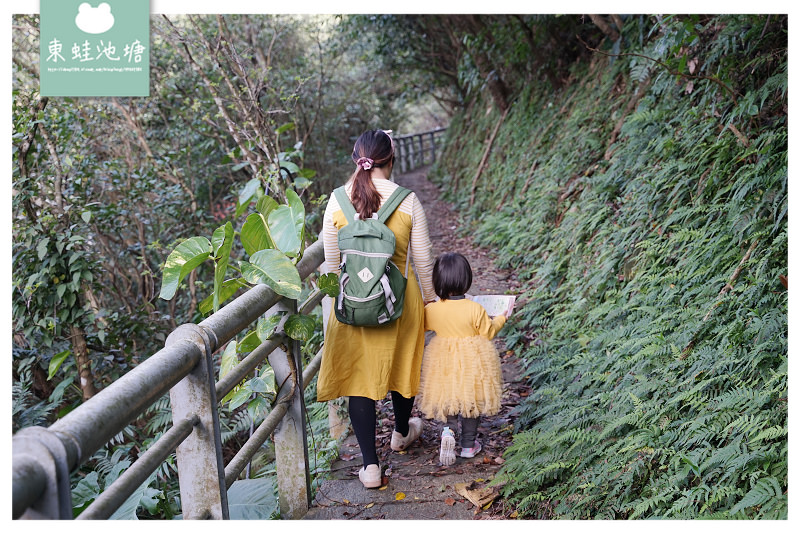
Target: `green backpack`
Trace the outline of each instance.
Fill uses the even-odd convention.
[[[340,322],[355,326],[373,326],[387,324],[397,319],[402,312],[408,273],[408,257],[404,275],[390,259],[394,253],[396,241],[393,232],[384,224],[411,191],[399,186],[374,216],[366,221],[359,218],[343,187],[333,191],[349,224],[338,231],[338,243],[341,256],[339,283],[339,295],[336,300],[335,315]]]

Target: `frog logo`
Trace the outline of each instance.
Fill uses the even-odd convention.
[[[105,2],[101,3],[95,8],[85,1],[79,5],[79,12],[75,19],[76,26],[83,32],[93,34],[101,34],[106,32],[113,27],[115,20],[111,10],[111,6]]]

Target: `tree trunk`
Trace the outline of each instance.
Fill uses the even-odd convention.
[[[616,41],[620,38],[620,34],[600,15],[589,15],[589,17],[592,21],[604,34],[608,36],[611,41]]]
[[[495,68],[487,54],[479,49],[471,52],[481,77],[486,81],[490,92],[496,104],[501,111],[504,112],[509,108],[508,99],[510,91],[501,77],[499,71]],[[476,35],[483,33],[487,33],[485,26],[478,16],[470,16],[469,19],[473,27]]]
[[[97,393],[94,382],[94,378],[91,369],[86,341],[85,332],[80,326],[71,325],[71,340],[79,373],[79,381],[81,389],[83,392],[83,400],[86,401]]]

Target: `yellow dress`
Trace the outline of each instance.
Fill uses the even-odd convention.
[[[403,312],[397,320],[387,325],[371,327],[360,327],[341,324],[331,312],[326,329],[322,361],[317,386],[317,401],[326,401],[344,396],[361,396],[377,400],[383,399],[391,389],[408,398],[416,395],[419,387],[421,365],[425,342],[423,297],[413,267],[410,263]],[[412,254],[423,284],[431,288],[430,271],[432,264],[427,224],[418,201],[413,192],[388,219],[386,224],[396,236],[396,250],[391,260],[404,272],[413,228],[416,238],[412,246]],[[335,264],[337,260],[329,260],[329,249],[335,246],[335,231],[347,225],[347,220],[337,203],[325,212],[331,216],[335,229],[333,235],[324,235],[326,248],[326,263]],[[384,202],[397,185],[387,180],[374,179]],[[338,255],[338,246],[334,255]]]
[[[429,418],[445,421],[448,415],[461,415],[468,418],[495,414],[499,411],[502,394],[502,375],[499,355],[492,339],[507,321],[503,315],[491,319],[481,305],[468,299],[434,301],[425,307],[425,329],[436,333],[424,351],[418,407]]]

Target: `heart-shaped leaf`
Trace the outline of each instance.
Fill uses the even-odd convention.
[[[291,299],[296,299],[300,296],[301,288],[301,281],[296,267],[284,254],[277,250],[268,249],[259,251],[252,255],[249,262],[245,261],[240,262],[243,277],[250,283],[256,284],[261,283],[268,285],[277,293]]]
[[[261,213],[266,219],[271,211],[278,207],[279,205],[275,199],[267,195],[263,195],[259,200],[257,204],[257,211]]]
[[[246,335],[240,342],[236,350],[240,353],[248,353],[254,350],[261,344],[261,340],[258,336],[256,330],[253,330]]]
[[[296,340],[303,341],[307,341],[313,336],[316,322],[313,318],[305,315],[297,314],[293,314],[287,318],[284,329],[289,337]]]
[[[261,393],[267,393],[274,392],[274,390],[271,390],[267,383],[260,377],[254,377],[249,382],[249,387],[252,392]]]
[[[260,213],[252,213],[247,218],[241,229],[240,237],[243,246],[247,254],[251,256],[260,250],[276,248],[269,234],[265,216]]]
[[[187,275],[209,257],[211,253],[211,244],[207,238],[198,236],[189,238],[180,243],[168,257],[163,268],[162,286],[160,294],[161,299],[170,300],[174,295],[180,282]]]
[[[274,314],[267,317],[259,319],[257,326],[257,333],[262,342],[264,342],[273,336],[276,328],[284,316],[284,312],[280,314]]]
[[[268,216],[269,233],[272,238],[276,248],[291,256],[298,256],[301,252],[304,234],[305,209],[297,193],[290,189],[286,191],[287,204],[278,206]]]
[[[317,285],[320,290],[327,295],[333,297],[337,297],[339,294],[339,279],[337,274],[333,273],[327,273],[319,277]]]

